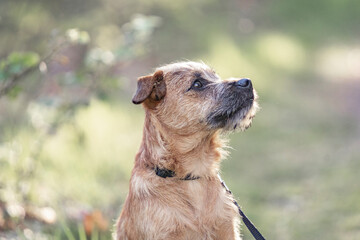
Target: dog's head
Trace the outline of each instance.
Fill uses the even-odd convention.
[[[235,79],[221,80],[213,70],[203,63],[189,62],[183,62],[166,65],[157,69],[153,75],[146,76],[138,78],[138,83],[137,90],[133,98],[133,103],[138,104],[143,103],[145,109],[158,119],[168,129],[176,130],[179,134],[190,134],[199,131],[205,131],[221,129],[226,130],[245,129],[249,127],[258,107],[256,102],[257,96],[251,81],[245,78],[239,79]]]

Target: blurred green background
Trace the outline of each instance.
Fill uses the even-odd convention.
[[[113,225],[128,191],[128,182],[135,155],[140,144],[144,114],[142,108],[131,104],[137,77],[150,73],[159,65],[180,60],[202,60],[214,68],[221,77],[250,77],[260,96],[261,110],[253,121],[253,126],[245,132],[230,135],[231,155],[222,163],[222,175],[247,214],[268,239],[336,239],[353,240],[360,238],[360,1],[352,0],[267,0],[192,0],[175,1],[165,0],[33,0],[0,0],[0,239],[110,239]],[[243,226],[244,239],[253,239]]]

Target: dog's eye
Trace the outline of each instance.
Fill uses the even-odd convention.
[[[203,85],[201,81],[199,80],[195,80],[192,85],[192,88],[197,89],[199,89],[203,87]]]

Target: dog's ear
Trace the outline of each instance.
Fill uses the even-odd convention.
[[[137,89],[132,101],[135,104],[139,104],[143,102],[148,99],[153,103],[155,103],[159,101],[165,96],[166,92],[166,87],[163,74],[163,71],[159,70],[152,75],[146,76],[144,76],[139,78],[137,84]]]

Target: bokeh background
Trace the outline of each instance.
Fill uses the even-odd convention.
[[[144,114],[141,107],[130,104],[137,77],[150,73],[159,65],[180,60],[202,60],[214,68],[221,77],[251,77],[260,97],[261,110],[253,121],[253,126],[245,132],[230,135],[231,156],[222,163],[222,175],[247,214],[268,239],[295,239],[299,240],[334,239],[354,240],[360,237],[360,1],[352,0],[229,0],[225,1],[215,0],[64,0],[50,1],[0,0],[0,239],[110,239],[113,225],[128,191],[128,183],[135,153],[140,144]],[[247,230],[243,227],[244,239],[252,239]]]

